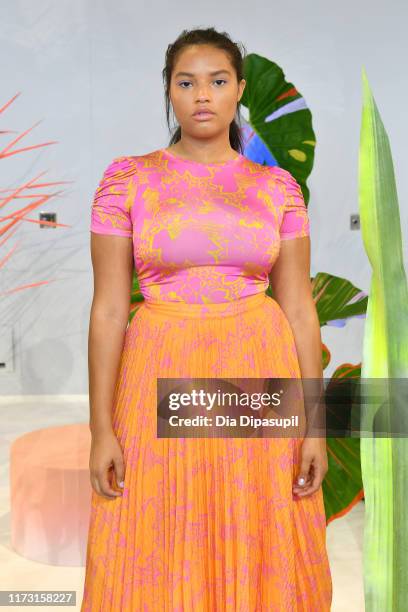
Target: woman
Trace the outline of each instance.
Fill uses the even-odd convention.
[[[309,272],[310,245],[308,216],[299,185],[288,171],[255,163],[243,157],[238,123],[234,120],[245,85],[242,53],[227,35],[212,29],[185,31],[167,50],[164,72],[168,122],[170,102],[179,125],[168,146],[143,155],[115,158],[106,170],[97,189],[92,207],[91,246],[95,285],[90,324],[89,349],[92,502],[82,611],[158,612],[163,611],[330,611],[332,584],[325,542],[326,525],[321,484],[327,469],[326,441],[320,437],[278,437],[265,439],[164,437],[157,436],[158,378],[322,378],[320,328],[311,292]],[[133,264],[145,299],[127,327]],[[270,281],[275,299],[264,295]]]

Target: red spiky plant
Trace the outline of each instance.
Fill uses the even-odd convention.
[[[70,181],[39,182],[39,179],[48,171],[43,171],[29,180],[14,188],[0,188],[0,270],[4,268],[14,253],[18,250],[20,242],[11,245],[10,239],[14,236],[21,224],[28,223],[47,225],[55,227],[70,227],[69,225],[43,220],[36,219],[31,216],[32,212],[55,196],[60,195],[63,191],[46,193],[50,187],[72,182]],[[19,134],[4,146],[0,143],[0,160],[8,157],[57,143],[59,141],[51,141],[19,148],[15,147],[42,121],[38,121],[30,128]],[[14,287],[8,288],[0,294],[5,295],[52,282],[56,279],[47,280],[40,280]],[[11,106],[20,94],[20,91],[0,108],[0,116]],[[0,129],[0,136],[17,133],[14,130],[8,130]]]

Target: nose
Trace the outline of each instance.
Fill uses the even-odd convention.
[[[202,101],[208,101],[209,98],[206,86],[201,86],[198,91],[197,100]]]

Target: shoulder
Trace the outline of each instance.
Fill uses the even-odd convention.
[[[250,171],[259,184],[264,186],[268,192],[272,193],[276,201],[288,202],[295,197],[299,199],[303,198],[302,190],[299,184],[291,173],[287,170],[277,165],[274,166],[264,165],[248,159],[246,164]]]
[[[112,177],[117,178],[127,178],[139,176],[156,166],[160,156],[160,151],[152,151],[145,154],[121,156],[115,158],[109,163],[104,172],[104,177],[108,178]]]
[[[104,180],[128,178],[137,173],[137,163],[135,157],[127,156],[122,156],[114,158],[104,169],[103,176]]]
[[[279,166],[271,166],[269,169],[269,175],[278,187],[284,194],[288,204],[299,201],[303,201],[303,194],[301,186],[289,171]]]
[[[269,174],[273,179],[282,184],[286,186],[292,186],[298,185],[297,181],[289,171],[279,166],[269,166],[268,168]]]
[[[92,232],[103,234],[112,234],[130,237],[132,236],[132,223],[131,210],[134,204],[136,188],[133,179],[136,174],[136,170],[130,157],[125,156],[115,158],[106,166],[95,192],[92,203],[91,224],[90,228]]]
[[[298,183],[290,172],[281,167],[276,165],[274,166],[264,165],[247,159],[246,161],[250,168],[252,172],[257,174],[261,177],[269,181],[270,180],[280,185],[287,186],[285,185],[291,186],[298,185]]]

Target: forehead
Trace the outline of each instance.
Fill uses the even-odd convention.
[[[195,76],[199,74],[204,74],[214,76],[223,72],[227,74],[232,74],[232,69],[230,60],[228,55],[224,50],[208,45],[190,45],[180,51],[176,59],[173,70],[174,76]]]

